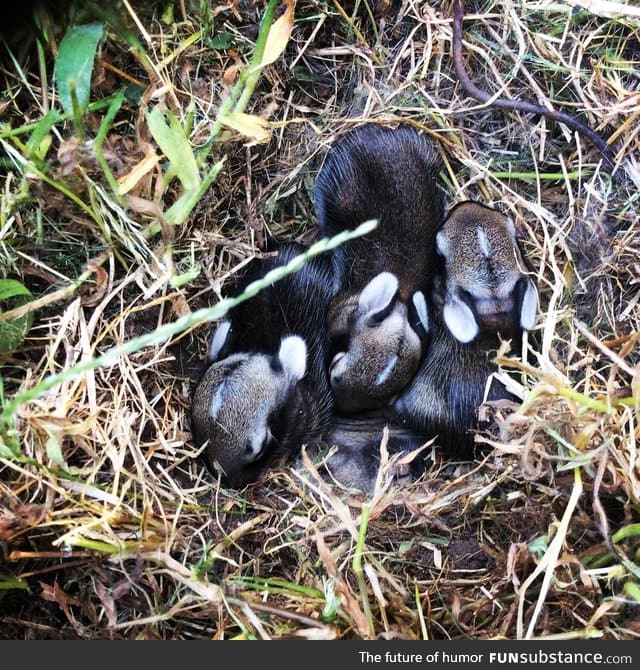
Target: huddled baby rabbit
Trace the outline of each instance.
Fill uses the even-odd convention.
[[[511,352],[519,355],[523,331],[533,328],[537,309],[537,293],[518,244],[512,219],[496,210],[470,200],[454,206],[446,217],[435,177],[438,164],[433,151],[421,134],[410,128],[391,130],[366,126],[348,134],[331,152],[318,179],[317,201],[320,227],[332,232],[354,226],[360,217],[379,216],[385,224],[378,227],[375,245],[369,236],[335,255],[336,276],[342,280],[329,312],[329,333],[339,324],[345,353],[334,353],[330,375],[338,409],[343,412],[324,435],[327,442],[340,448],[328,464],[337,478],[366,490],[371,488],[375,458],[385,424],[389,429],[391,451],[408,451],[432,438],[450,454],[470,454],[478,424],[478,408],[485,399],[513,398],[504,386],[491,378],[497,367],[491,360],[503,339],[511,339]],[[408,365],[396,371],[394,389],[377,385],[379,370],[391,371],[393,363],[402,362],[390,327],[381,328],[366,310],[368,292],[392,269],[425,300],[417,314],[424,329],[419,367],[414,375]],[[370,412],[372,395],[379,390],[378,404],[392,403],[386,411]],[[393,309],[382,301],[380,324],[385,324]],[[391,287],[387,294],[403,305],[401,292]],[[421,179],[416,176],[421,159],[427,166]],[[374,277],[358,295],[357,290],[372,273]],[[417,458],[412,472],[419,474],[422,461]],[[418,197],[411,199],[414,183]]]
[[[192,404],[192,429],[197,445],[206,445],[204,453],[207,464],[222,475],[223,481],[231,486],[240,487],[254,481],[283,453],[295,454],[304,443],[316,439],[329,422],[333,406],[327,371],[329,360],[325,320],[334,285],[330,263],[326,258],[318,257],[308,261],[299,271],[278,281],[248,300],[236,306],[218,326],[211,341],[209,366],[194,389]],[[266,256],[254,259],[239,283],[237,293],[276,266],[285,265],[303,249],[291,245],[281,248],[275,258]]]
[[[477,427],[477,410],[483,400],[488,380],[497,367],[491,360],[502,339],[511,339],[511,353],[521,354],[522,333],[534,326],[537,310],[538,296],[517,241],[515,227],[511,219],[498,211],[475,202],[461,202],[453,208],[437,235],[436,243],[439,268],[436,273],[431,300],[430,341],[429,348],[414,379],[395,401],[394,407],[399,421],[427,435],[438,435],[438,442],[450,450],[467,452],[473,441],[472,430]],[[486,396],[488,400],[511,397],[502,384],[493,381]]]
[[[443,197],[435,180],[440,165],[435,148],[424,134],[408,126],[395,129],[369,124],[347,132],[330,150],[317,178],[315,197],[319,228],[326,237],[356,227],[365,220],[378,219],[378,226],[372,233],[338,247],[333,253],[334,273],[340,289],[330,308],[327,320],[332,352],[330,377],[337,408],[349,412],[366,410],[383,406],[410,381],[418,368],[427,338],[428,320],[425,296],[431,283],[433,249],[437,230],[443,218]]]

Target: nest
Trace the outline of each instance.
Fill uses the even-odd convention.
[[[161,163],[141,176],[125,205],[111,197],[102,169],[65,121],[48,134],[51,144],[39,162],[6,132],[42,118],[50,102],[47,83],[29,46],[5,42],[1,75],[9,94],[0,105],[4,151],[0,264],[4,276],[19,277],[40,300],[32,328],[19,349],[1,355],[4,412],[0,445],[0,595],[4,638],[420,639],[638,638],[640,461],[638,449],[639,232],[636,223],[640,181],[638,16],[623,4],[616,16],[598,14],[598,3],[568,3],[589,8],[467,3],[462,46],[467,72],[478,87],[505,98],[561,108],[608,138],[617,168],[613,176],[590,140],[540,115],[501,110],[470,98],[460,84],[451,59],[451,3],[377,2],[371,8],[301,0],[295,5],[296,24],[283,54],[263,70],[246,112],[271,122],[269,142],[258,143],[229,130],[219,135],[210,156],[225,159],[220,174],[180,226],[150,225],[180,197],[180,186],[162,180]],[[434,449],[432,466],[420,480],[398,485],[389,477],[382,443],[382,468],[375,491],[369,497],[325,480],[309,457],[303,470],[285,461],[244,491],[225,489],[206,470],[191,440],[189,412],[192,388],[203,367],[210,324],[202,319],[155,340],[158,330],[219,301],[228,282],[249,259],[283,240],[309,244],[317,238],[312,193],[317,168],[335,136],[362,121],[414,125],[434,138],[442,154],[449,204],[472,198],[511,214],[540,287],[540,313],[523,361],[497,351],[497,361],[519,378],[520,406],[490,405],[481,408],[492,429],[478,437],[483,455],[455,461]],[[232,3],[200,17],[195,8],[173,17],[155,16],[152,2],[121,19],[144,43],[144,59],[111,29],[93,70],[92,95],[97,100],[132,85],[106,137],[102,152],[117,179],[127,177],[158,149],[141,109],[162,104],[184,125],[192,148],[205,147],[218,109],[254,51],[264,8],[260,3]],[[45,5],[38,17],[52,28],[41,39],[49,55],[64,29],[45,22],[53,10]],[[87,113],[87,134],[96,136],[106,112],[102,108]],[[129,341],[148,335],[152,344],[126,348]],[[96,367],[86,363],[117,348]]]

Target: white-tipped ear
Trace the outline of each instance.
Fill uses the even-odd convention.
[[[447,258],[449,253],[449,242],[447,236],[442,230],[436,234],[436,246],[438,251],[443,257]]]
[[[386,272],[382,272],[375,277],[365,286],[360,295],[358,302],[359,309],[366,314],[376,313],[385,309],[392,301],[398,290],[399,283],[397,278],[392,273]]]
[[[212,399],[210,405],[210,415],[211,419],[216,420],[219,414],[224,401],[227,390],[228,380],[223,380],[218,387],[215,392]]]
[[[467,343],[473,340],[479,332],[478,326],[472,311],[463,301],[456,297],[453,297],[446,301],[444,308],[444,320],[452,335],[459,341],[463,343]]]
[[[305,375],[306,369],[307,348],[303,339],[295,334],[282,339],[278,354],[279,360],[286,374],[290,376],[296,380],[300,380]]]
[[[347,363],[347,356],[346,352],[341,352],[336,354],[332,360],[330,366],[330,374],[331,380],[339,380],[344,373],[346,369]]]
[[[520,311],[520,325],[523,330],[530,330],[534,327],[536,318],[538,303],[538,293],[533,281],[528,279]]]
[[[226,341],[231,329],[231,321],[223,321],[218,326],[211,340],[209,351],[209,360],[214,361],[216,360]]]
[[[427,306],[423,291],[416,291],[412,297],[412,302],[413,304],[420,322],[426,333],[430,332],[430,326]]]

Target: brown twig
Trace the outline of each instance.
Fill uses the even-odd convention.
[[[586,137],[591,141],[601,154],[607,167],[611,170],[615,167],[614,156],[608,144],[599,134],[570,115],[560,111],[549,109],[541,105],[522,100],[512,100],[499,97],[492,101],[492,105],[501,109],[537,114],[564,124]],[[469,96],[481,102],[488,102],[492,96],[487,92],[477,87],[470,79],[466,72],[463,60],[462,37],[462,29],[464,14],[464,0],[453,0],[453,26],[452,55],[457,77],[465,91]]]

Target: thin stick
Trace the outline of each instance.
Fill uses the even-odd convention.
[[[598,150],[602,156],[607,167],[612,171],[615,166],[614,156],[607,142],[595,131],[568,114],[555,110],[551,110],[541,105],[522,100],[512,100],[499,97],[491,101],[490,105],[506,110],[511,110],[536,114],[564,124],[588,138]],[[457,77],[466,93],[471,97],[483,103],[490,101],[492,97],[489,93],[477,87],[471,80],[467,74],[463,60],[462,35],[462,28],[464,16],[464,0],[455,0],[453,4],[453,22],[452,55]]]

